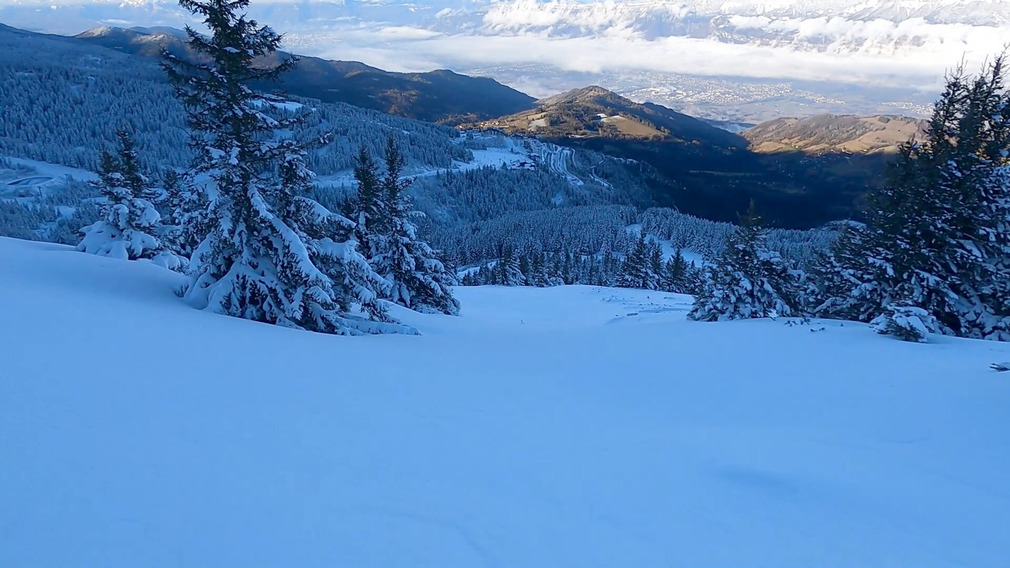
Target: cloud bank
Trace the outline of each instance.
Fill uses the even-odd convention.
[[[476,69],[507,65],[538,65],[574,72],[645,72],[831,82],[851,85],[910,87],[935,91],[945,70],[964,60],[974,67],[1010,42],[1010,2],[1003,0],[819,0],[801,2],[794,0],[593,1],[577,0],[435,0],[422,4],[391,0],[358,1],[254,0],[251,14],[286,34],[286,47],[296,52],[336,59],[354,59],[392,70],[417,71],[439,68]],[[66,32],[66,27],[104,24],[129,25],[180,25],[189,19],[171,0],[109,0],[61,2],[57,0],[0,0],[0,21],[43,31]]]

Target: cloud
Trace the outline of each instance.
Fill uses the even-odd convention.
[[[892,15],[908,2],[886,0],[801,2],[794,0],[576,1],[492,0],[432,0],[431,4],[313,2],[311,12],[303,14],[295,0],[253,2],[254,16],[286,34],[286,49],[336,59],[354,59],[391,70],[420,71],[437,68],[476,69],[498,66],[536,65],[568,71],[593,73],[630,71],[769,79],[827,81],[858,86],[889,86],[935,90],[945,70],[964,59],[972,67],[1000,49],[1010,36],[1010,25],[994,23],[1010,13],[1010,3],[981,0],[942,0],[918,4],[913,17]],[[127,8],[118,0],[91,4],[86,11],[72,1],[54,17],[40,18],[36,9],[2,8],[12,0],[0,0],[0,14],[10,20],[19,15],[34,25],[56,26],[73,20],[76,33],[86,27],[75,22],[98,18],[94,23],[127,22],[137,25],[170,25],[191,19],[171,1],[141,2],[146,8]]]
[[[417,71],[440,67],[470,69],[533,64],[557,68],[564,71],[593,73],[630,71],[831,82],[835,83],[934,90],[941,84],[944,71],[963,60],[973,66],[1002,49],[1010,34],[1010,25],[974,25],[951,20],[961,7],[965,23],[977,20],[977,13],[993,13],[985,0],[950,0],[926,5],[932,12],[916,12],[916,17],[894,16],[903,4],[883,0],[856,5],[840,0],[822,0],[813,4],[787,0],[736,1],[696,0],[692,2],[532,0],[511,0],[465,10],[432,8],[432,19],[415,25],[393,17],[397,25],[370,23],[324,32],[291,31],[289,39],[300,51],[332,58],[357,59],[398,70]],[[982,2],[971,11],[968,2]]]
[[[383,29],[359,28],[338,33],[308,34],[290,33],[287,39],[301,51],[336,59],[359,59],[371,64],[402,71],[419,71],[438,67],[471,68],[521,64],[538,64],[575,72],[644,71],[698,75],[823,81],[880,86],[914,87],[926,90],[936,88],[945,69],[957,63],[965,52],[960,46],[952,47],[943,57],[907,57],[900,50],[897,55],[866,53],[843,54],[826,51],[802,51],[794,47],[727,43],[701,38],[670,37],[648,40],[632,34],[566,38],[534,33],[488,36],[464,34],[434,34],[399,30],[392,34]],[[915,52],[910,45],[906,51]]]

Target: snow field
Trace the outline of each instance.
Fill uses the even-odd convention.
[[[657,292],[590,287],[457,289],[463,308],[460,318],[394,312],[424,335],[345,338],[289,330],[192,310],[174,295],[181,277],[146,262],[127,262],[81,254],[57,245],[0,239],[0,566],[727,566],[1001,566],[1010,555],[1010,496],[1004,477],[1010,465],[1010,381],[987,366],[1010,359],[1010,345],[939,337],[925,346],[874,335],[864,325],[836,322],[789,326],[784,319],[701,324],[684,319],[691,298]]]

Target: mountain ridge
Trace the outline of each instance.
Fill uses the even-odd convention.
[[[822,114],[803,119],[784,117],[762,123],[740,133],[749,141],[751,150],[760,153],[769,153],[799,151],[808,154],[840,153],[855,154],[896,154],[900,145],[924,131],[927,121],[898,115],[885,115],[867,116]]]
[[[559,117],[543,121],[544,128],[531,133],[529,123],[539,120],[530,109],[488,121],[463,122],[487,129],[508,129],[515,133],[534,135],[549,142],[616,158],[635,180],[634,184],[654,205],[678,207],[681,211],[713,220],[735,221],[753,199],[770,225],[780,227],[809,227],[857,214],[858,199],[883,171],[884,160],[834,153],[816,157],[793,151],[764,156],[750,150],[747,139],[657,104],[638,104],[601,87],[589,86],[529,103],[538,112]],[[170,38],[128,30],[105,28],[84,35],[126,45],[124,49],[110,48],[85,39],[37,35],[38,39],[51,39],[103,58],[139,58],[152,73],[160,76],[152,55],[160,52],[159,38],[178,48],[183,43]],[[353,77],[375,77],[381,70],[353,61],[346,72]],[[578,164],[591,176],[609,177],[599,163]],[[549,165],[563,174],[569,163],[554,162],[568,159],[561,155],[552,157]],[[450,72],[432,72],[429,76],[467,79]],[[15,37],[10,40],[27,48],[26,57],[32,57],[27,41]],[[468,101],[456,108],[462,113],[473,113]],[[332,63],[312,58],[308,61],[331,67]],[[133,52],[147,50],[148,58]],[[345,96],[340,102],[356,103]],[[478,142],[473,149],[484,151]]]
[[[908,139],[902,129],[873,128],[874,118],[849,117],[845,128],[839,128],[839,120],[804,121],[784,119],[763,123],[739,135],[654,103],[636,103],[600,86],[589,86],[538,100],[534,109],[478,123],[474,127],[539,138],[556,144],[596,151],[642,164],[656,202],[704,217],[732,222],[753,200],[767,221],[777,226],[802,226],[858,216],[858,207],[867,189],[882,182],[885,168],[898,144]],[[918,122],[914,119],[894,116],[883,120],[906,127]],[[884,130],[889,136],[870,144],[873,134]],[[797,131],[808,139],[802,145]]]
[[[292,70],[285,74],[279,81],[280,88],[293,95],[318,99],[327,102],[340,102],[429,122],[453,124],[469,120],[479,120],[521,111],[533,106],[534,98],[486,77],[473,77],[442,69],[419,73],[400,73],[387,71],[356,61],[342,61],[278,52],[274,58],[298,57],[298,61]],[[181,57],[195,57],[186,46],[180,31],[162,27],[134,29],[100,26],[75,35],[73,39],[145,57],[159,57],[163,49]]]
[[[486,121],[479,126],[486,128],[499,128],[511,133],[533,133],[542,137],[562,137],[575,136],[687,142],[699,138],[714,145],[726,148],[746,148],[747,142],[737,135],[711,125],[701,120],[654,103],[638,103],[600,86],[592,85],[537,100],[532,109]]]

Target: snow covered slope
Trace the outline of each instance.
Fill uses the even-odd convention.
[[[192,311],[173,295],[179,277],[154,266],[88,256],[57,246],[0,238],[0,566],[431,566],[450,567],[853,566],[1000,566],[1010,555],[1010,497],[1004,477],[1010,466],[1010,382],[988,364],[1010,359],[1010,345],[939,338],[930,345],[907,344],[874,335],[860,325],[818,321],[813,328],[769,321],[702,324],[683,319],[690,298],[650,292],[579,287],[541,289],[461,288],[462,317],[404,315],[425,335],[346,338],[310,334]]]

